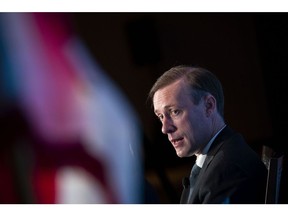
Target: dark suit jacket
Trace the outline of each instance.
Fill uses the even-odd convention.
[[[241,135],[232,131],[232,129],[226,126],[215,139],[211,146],[197,180],[192,195],[188,201],[189,188],[184,188],[182,194],[180,203],[187,203],[202,204],[212,203],[216,204],[220,203],[251,204],[264,203],[265,197],[265,191],[267,175],[267,170],[260,158],[247,144]]]

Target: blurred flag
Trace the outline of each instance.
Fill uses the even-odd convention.
[[[2,52],[5,57],[4,77],[13,81],[14,91],[18,102],[27,118],[36,138],[33,146],[35,154],[31,183],[36,203],[141,203],[142,197],[141,135],[138,120],[134,111],[125,97],[112,81],[106,75],[95,60],[91,58],[80,39],[75,35],[67,14],[55,13],[4,13],[0,15],[2,40]]]

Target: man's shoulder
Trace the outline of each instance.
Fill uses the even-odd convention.
[[[210,148],[208,152],[208,155],[213,156],[220,152],[219,151],[224,152],[222,151],[228,152],[226,151],[230,152],[239,151],[240,148],[244,148],[242,147],[247,145],[247,144],[242,135],[238,133],[233,130],[228,126],[226,126],[218,135],[215,139]]]

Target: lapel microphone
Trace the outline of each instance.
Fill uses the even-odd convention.
[[[188,177],[184,177],[182,180],[182,184],[185,189],[189,188],[190,184],[190,181]]]

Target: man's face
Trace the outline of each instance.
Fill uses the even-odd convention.
[[[172,144],[176,151],[176,154],[180,157],[186,157],[191,156],[200,152],[208,142],[211,137],[209,137],[209,129],[208,118],[206,114],[207,112],[204,99],[202,99],[198,105],[194,104],[191,98],[191,94],[185,81],[181,79],[157,91],[154,95],[153,99],[154,111],[162,123],[162,132],[168,135],[168,139]]]

